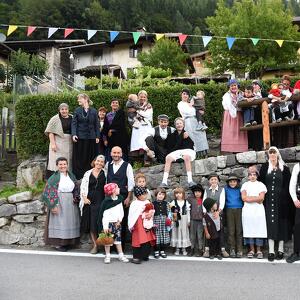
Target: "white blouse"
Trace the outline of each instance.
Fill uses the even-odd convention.
[[[177,107],[182,118],[190,117],[194,117],[196,116],[196,112],[194,107],[189,104],[188,102],[180,101],[177,106]]]
[[[72,181],[68,174],[66,175],[65,175],[62,173],[60,173],[60,179],[58,187],[58,192],[68,193],[73,191],[75,186],[74,182]]]
[[[117,221],[121,222],[124,216],[124,212],[122,203],[119,204],[111,208],[104,211],[103,216],[102,222],[103,226],[103,229],[108,229],[110,221],[112,223],[119,222]]]
[[[246,190],[247,196],[254,196],[252,197],[260,196],[258,195],[262,192],[267,192],[267,188],[266,187],[263,183],[259,181],[251,182],[252,181],[248,181],[244,183],[241,188],[241,192]]]

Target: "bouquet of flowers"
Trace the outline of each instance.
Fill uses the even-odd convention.
[[[101,232],[99,235],[97,240],[96,241],[97,245],[100,246],[104,246],[113,245],[114,241],[114,234],[110,233],[112,232],[107,233]]]

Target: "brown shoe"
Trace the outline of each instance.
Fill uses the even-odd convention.
[[[95,246],[91,249],[90,254],[97,254],[98,252],[98,248],[99,247]]]

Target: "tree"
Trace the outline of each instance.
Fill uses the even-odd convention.
[[[186,61],[189,55],[183,52],[183,51],[176,41],[171,40],[166,38],[158,40],[153,48],[148,52],[142,52],[138,55],[138,59],[142,64],[144,66],[151,66],[157,68],[161,68],[165,70],[171,69],[173,75],[177,75],[182,74],[186,71],[187,67]]]
[[[292,40],[299,40],[299,35],[297,26],[292,26],[292,16],[289,10],[285,10],[281,0],[256,0],[258,1],[247,0],[235,1],[230,9],[223,0],[219,0],[215,17],[208,17],[206,20],[212,35],[223,37],[261,38],[265,39]],[[250,39],[246,39],[236,40],[229,51],[225,38],[213,38],[209,45],[208,45],[212,60],[207,63],[214,73],[221,73],[227,70],[237,71],[236,70],[253,72],[260,76],[266,68],[288,63],[297,63],[297,55],[298,43],[284,42],[281,48],[275,41],[259,41],[255,47]]]
[[[2,64],[0,64],[0,81],[1,83],[5,82],[6,78],[6,73],[5,66]]]

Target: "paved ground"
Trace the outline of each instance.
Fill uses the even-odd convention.
[[[41,251],[13,250],[0,249],[0,300],[7,300],[16,299],[20,300],[51,299],[137,299],[235,299],[299,299],[300,291],[300,262],[291,265],[284,263],[269,263],[265,261],[254,260],[250,263],[248,259],[236,260],[211,261],[203,259],[196,259],[170,257],[166,260],[160,259],[137,265],[131,263],[125,264],[114,259],[110,265],[103,265],[103,255],[92,256],[86,253],[75,252],[71,253],[64,253]]]

